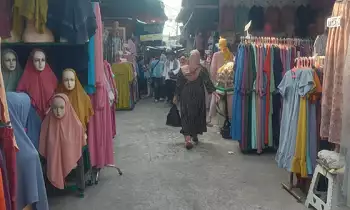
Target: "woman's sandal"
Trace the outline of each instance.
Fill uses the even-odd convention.
[[[191,141],[185,141],[185,147],[187,150],[191,150],[193,147],[193,145]]]

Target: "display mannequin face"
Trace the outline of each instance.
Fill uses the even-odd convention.
[[[51,110],[52,108],[52,111],[56,118],[60,119],[64,117],[65,113],[65,102],[63,98],[59,97],[55,97],[53,100]]]
[[[67,90],[73,90],[75,87],[75,74],[71,71],[68,70],[63,72],[63,77],[62,75],[63,83],[64,85]]]
[[[4,66],[5,66],[7,70],[12,71],[14,71],[16,69],[17,61],[16,55],[12,52],[7,52],[4,56],[3,63],[4,61]]]
[[[46,57],[44,53],[45,52],[39,51],[35,51],[34,55],[33,56],[33,62],[36,69],[36,70],[41,71],[43,71],[45,69],[46,63]]]

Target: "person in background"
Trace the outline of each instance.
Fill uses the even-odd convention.
[[[205,52],[205,41],[204,36],[201,31],[198,31],[195,37],[195,41],[194,46],[195,44],[195,49],[197,49],[200,53],[202,59],[204,58]]]
[[[165,89],[167,98],[167,102],[170,104],[172,104],[172,98],[173,100],[176,84],[177,74],[179,73],[180,69],[180,64],[179,60],[175,58],[175,53],[171,50],[167,50],[166,54],[167,58],[167,59],[164,65],[163,77],[165,78]]]
[[[206,91],[210,94],[215,93],[215,88],[211,80],[208,72],[200,63],[200,52],[197,50],[193,50],[190,56],[188,65],[182,67],[179,73],[178,78],[176,85],[176,89],[175,94],[173,101],[174,105],[180,102],[181,120],[182,128],[180,132],[184,135],[185,139],[185,147],[188,149],[192,149],[193,145],[191,139],[196,145],[198,142],[198,136],[196,135],[202,134],[207,131],[206,120]]]
[[[180,59],[180,65],[181,67],[188,64],[188,62],[185,56],[181,56]]]
[[[163,89],[164,77],[163,78],[164,65],[166,61],[167,57],[163,54],[161,54],[160,58],[157,58],[150,62],[150,70],[152,78],[154,90],[154,98],[156,103],[159,101],[164,99]]]

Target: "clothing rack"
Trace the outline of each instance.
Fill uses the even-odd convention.
[[[241,43],[252,42],[260,43],[277,44],[286,44],[295,46],[299,46],[302,44],[311,44],[313,40],[309,39],[293,38],[282,38],[270,37],[266,37],[252,36],[250,35],[245,37],[243,36],[240,37]]]
[[[311,177],[303,177],[299,174],[297,174],[293,172],[289,172],[289,179],[288,183],[281,183],[283,189],[284,189],[295,198],[298,202],[302,203],[305,201],[309,186],[311,182]],[[321,73],[324,65],[325,60],[325,56],[315,56],[313,57],[299,57],[294,60],[295,65],[295,69],[305,68],[316,69],[314,68],[321,70]],[[318,151],[319,149],[319,141],[318,143]],[[316,140],[318,141],[321,139],[319,138]],[[294,182],[296,177],[296,183]]]

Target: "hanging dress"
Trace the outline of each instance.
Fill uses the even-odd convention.
[[[16,204],[18,209],[22,209],[28,205],[33,205],[34,208],[38,210],[49,210],[43,173],[39,156],[37,151],[26,133],[25,128],[30,107],[30,99],[28,95],[24,93],[7,92],[7,98],[11,122],[17,142],[19,150],[16,154],[17,182]]]
[[[113,134],[111,114],[111,110],[109,102],[108,91],[108,86],[106,77],[104,69],[103,58],[102,42],[103,36],[102,28],[102,23],[99,5],[95,2],[95,12],[98,29],[97,29],[95,37],[95,64],[96,86],[96,93],[90,96],[90,97],[94,111],[94,114],[91,118],[88,125],[88,142],[91,161],[91,166],[98,168],[102,168],[109,165],[114,165],[113,142]]]
[[[333,28],[329,28],[326,52],[326,56],[324,72],[321,117],[321,125],[320,132],[322,138],[328,138],[329,142],[339,144],[340,142],[340,132],[342,128],[342,111],[341,113],[343,98],[343,74],[346,54],[349,40],[350,28],[350,1],[341,1],[334,4],[332,16],[341,16],[344,24],[340,27]]]

